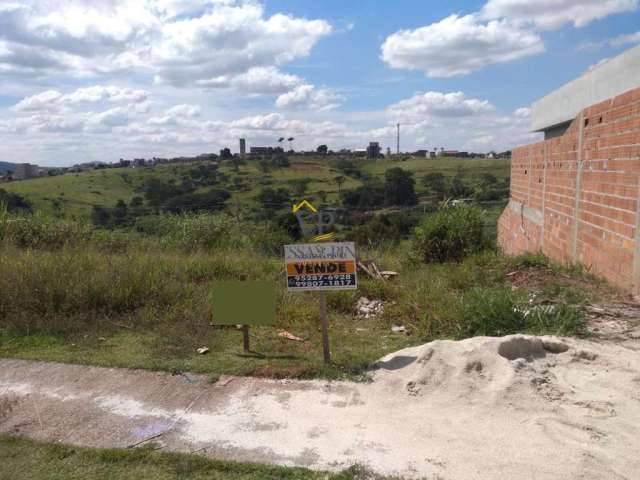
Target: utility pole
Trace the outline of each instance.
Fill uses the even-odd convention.
[[[400,153],[400,123],[398,123],[397,126],[397,155],[401,154]]]

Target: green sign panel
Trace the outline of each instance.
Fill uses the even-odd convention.
[[[273,282],[265,281],[219,281],[214,283],[212,296],[213,306],[213,325],[273,325],[276,321],[276,290]]]

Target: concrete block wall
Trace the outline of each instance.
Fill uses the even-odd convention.
[[[500,217],[498,225],[498,243],[505,253],[514,255],[529,251],[541,251],[554,260],[564,263],[582,263],[613,283],[635,294],[640,294],[640,87],[587,108],[580,113],[563,136],[515,149],[512,154],[510,203]]]

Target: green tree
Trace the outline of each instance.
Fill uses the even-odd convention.
[[[290,166],[290,163],[286,155],[282,154],[278,154],[273,157],[271,163],[277,168],[286,168]]]
[[[397,167],[386,170],[385,177],[385,203],[388,205],[398,205],[405,206],[417,204],[417,199],[414,187],[415,183],[412,172],[406,171]]]
[[[112,212],[113,220],[115,226],[124,226],[127,224],[128,216],[128,206],[122,199],[118,199],[117,203]]]
[[[473,190],[464,180],[463,175],[459,172],[452,180],[451,185],[449,189],[449,196],[456,199],[467,198],[473,194]]]
[[[422,182],[424,186],[428,189],[429,193],[433,194],[439,201],[445,198],[447,187],[446,177],[442,173],[438,172],[433,172],[428,174],[427,174],[422,178]]]
[[[289,192],[283,188],[274,189],[269,187],[261,190],[255,198],[263,211],[268,211],[273,212],[284,208],[290,206],[291,202]]]
[[[111,225],[111,214],[106,208],[102,206],[94,205],[92,209],[91,219],[93,224],[98,227],[109,228]]]
[[[308,188],[308,184],[310,181],[310,179],[298,179],[291,183],[293,193],[297,200],[302,198],[305,194]]]
[[[262,158],[258,161],[258,166],[261,172],[265,174],[269,172],[270,168],[270,164],[269,163],[266,159]]]
[[[370,182],[355,189],[346,191],[342,195],[342,199],[343,205],[354,210],[370,210],[381,206],[384,204],[385,194],[385,186],[378,182]]]
[[[15,193],[11,193],[4,190],[0,188],[0,204],[4,204],[9,212],[31,212],[31,203],[26,199],[20,195]]]

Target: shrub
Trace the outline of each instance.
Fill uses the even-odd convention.
[[[412,249],[415,259],[425,263],[458,261],[469,255],[482,250],[486,245],[484,237],[484,221],[482,211],[476,206],[464,204],[458,205],[445,205],[432,215],[425,217],[421,223],[414,231],[412,238]]]
[[[444,199],[446,194],[447,188],[447,182],[446,178],[442,173],[438,172],[433,172],[425,175],[422,179],[423,184],[431,194],[435,195],[438,200]]]
[[[15,193],[7,192],[0,188],[0,204],[4,204],[6,208],[9,212],[31,212],[31,203],[26,199],[20,195]]]
[[[397,168],[388,169],[385,173],[385,205],[398,205],[407,206],[417,204],[417,199],[414,188],[415,182],[412,172]]]
[[[466,338],[479,335],[486,336],[501,336],[518,333],[525,333],[535,335],[555,335],[564,336],[584,334],[585,328],[584,315],[578,307],[562,303],[555,305],[538,304],[527,301],[521,292],[513,291],[508,287],[495,286],[487,288],[477,287],[459,297],[458,314],[459,321],[456,328],[456,338]]]
[[[90,240],[92,232],[90,226],[85,222],[70,220],[61,220],[37,211],[35,214],[20,218],[13,218],[4,222],[4,239],[19,247],[26,248],[35,248],[56,249],[72,244],[80,244]]]
[[[371,210],[384,205],[385,195],[384,185],[378,182],[370,182],[361,186],[360,186],[355,189],[341,193],[343,205],[348,208],[358,210]]]
[[[518,300],[515,293],[505,287],[489,288],[476,288],[460,297],[459,315],[460,321],[457,327],[456,337],[461,338],[476,336],[501,336],[525,331],[526,325],[525,314],[516,307]]]
[[[401,213],[403,214],[380,215],[376,215],[367,222],[352,229],[350,238],[360,246],[376,247],[386,243],[395,244],[406,238],[417,223],[417,216],[411,213]]]
[[[549,259],[541,252],[527,252],[513,258],[510,262],[513,268],[533,268],[548,267],[550,264]]]
[[[143,217],[137,220],[136,228],[140,233],[162,237],[159,242],[165,246],[183,248],[192,250],[222,248],[237,242],[233,237],[234,233],[234,221],[232,217],[222,214],[217,215],[205,214],[185,214],[171,215],[167,214]]]

